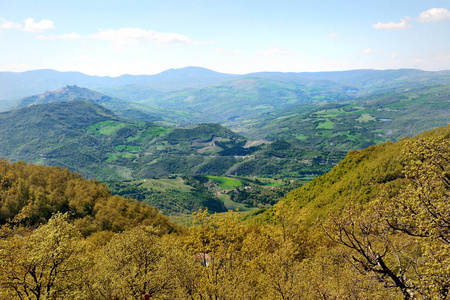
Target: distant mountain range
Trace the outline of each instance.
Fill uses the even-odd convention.
[[[128,99],[145,94],[145,86],[152,84],[183,82],[182,86],[218,81],[212,84],[176,90],[177,86],[173,84],[166,93],[161,90],[145,99],[129,101],[85,88],[72,85],[24,98],[14,102],[13,108],[46,103],[84,99],[101,105],[111,110],[118,116],[132,120],[156,122],[165,126],[182,126],[201,123],[219,123],[246,137],[269,140],[283,139],[308,150],[347,151],[355,148],[360,149],[389,140],[395,141],[404,136],[411,136],[430,129],[448,124],[450,116],[450,72],[426,72],[418,70],[360,70],[337,72],[307,73],[255,73],[250,76],[223,74],[201,68],[190,68],[171,70],[153,76],[126,76],[122,78],[93,77],[97,80],[113,80],[117,83],[136,81],[147,82],[133,85],[111,87],[102,89],[122,93]]]
[[[208,69],[197,67],[187,67],[179,69],[171,69],[155,75],[124,75],[117,77],[108,77],[92,76],[77,72],[61,72],[53,70],[38,70],[23,72],[0,72],[0,100],[8,100],[17,99],[51,90],[55,90],[67,85],[76,85],[106,93],[110,96],[132,101],[141,100],[157,94],[194,87],[199,87],[247,77],[253,77],[273,80],[294,82],[312,86],[323,86],[324,82],[330,82],[355,87],[362,93],[370,92],[376,89],[389,89],[410,86],[411,82],[415,82],[415,87],[428,85],[445,84],[450,83],[450,71],[430,72],[412,69],[390,70],[360,70],[325,72],[306,72],[296,73],[266,72],[252,73],[243,75],[219,73]]]
[[[49,90],[55,90],[67,85],[75,85],[93,89],[98,89],[134,85],[143,85],[145,90],[166,91],[170,91],[190,87],[217,83],[238,76],[215,72],[207,69],[195,67],[188,67],[181,69],[171,69],[155,75],[124,75],[117,77],[108,77],[92,76],[77,72],[61,72],[53,70],[36,70],[18,73],[12,72],[0,72],[0,100],[11,100],[42,93]]]

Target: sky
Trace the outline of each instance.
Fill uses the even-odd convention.
[[[333,71],[359,69],[389,69],[412,68],[432,71],[450,70],[450,0],[322,0],[318,1],[288,0],[229,0],[225,1],[209,0],[128,0],[124,1],[108,0],[81,0],[75,1],[57,0],[0,0],[0,71],[20,72],[38,69],[52,69],[60,71],[78,71],[89,75],[108,76],[156,74],[168,69],[197,66],[224,73],[241,74],[264,71],[301,72]]]

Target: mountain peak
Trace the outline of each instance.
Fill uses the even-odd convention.
[[[17,103],[16,108],[24,107],[32,105],[36,105],[41,104],[52,102],[63,102],[80,99],[89,100],[89,101],[98,102],[98,100],[106,98],[111,98],[103,94],[75,85],[65,85],[67,86],[51,91],[47,91],[41,94],[35,95],[28,97],[24,98]]]
[[[194,78],[213,77],[220,77],[229,76],[230,74],[221,73],[202,67],[189,66],[184,68],[174,69],[169,69],[160,73],[156,75],[160,78],[166,78],[169,80],[181,80]]]

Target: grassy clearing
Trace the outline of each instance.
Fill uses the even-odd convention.
[[[123,151],[126,147],[126,145],[120,145],[113,147],[118,151]]]
[[[222,201],[224,202],[225,207],[229,210],[234,210],[238,209],[241,212],[253,211],[259,209],[256,207],[248,207],[245,205],[244,204],[232,201],[228,195],[220,194],[222,195],[218,195],[218,198]]]
[[[220,189],[226,190],[233,189],[237,187],[242,186],[242,182],[240,180],[233,178],[226,177],[220,176],[210,176],[208,175],[204,177],[206,177],[211,180],[217,182]]]
[[[301,141],[307,140],[308,138],[308,136],[302,134],[299,134],[295,135],[295,138]]]
[[[142,136],[137,136],[135,137],[128,137],[126,140],[129,142],[140,141],[144,139]]]
[[[86,128],[87,131],[94,131],[94,135],[110,135],[126,125],[126,123],[121,123],[113,121],[102,121],[104,122],[99,122],[95,124],[91,125]]]
[[[340,115],[340,114],[344,114],[347,112],[342,111],[342,109],[338,108],[340,109],[328,109],[319,111],[315,113],[318,116],[316,117],[325,118],[334,118]]]
[[[325,121],[318,124],[316,128],[317,129],[332,129],[334,124],[328,119],[325,120]]]
[[[106,162],[111,162],[117,160],[119,156],[117,154],[113,154],[109,153],[107,154],[107,158]]]
[[[262,186],[278,186],[282,184],[284,180],[280,179],[266,178],[246,177],[237,176],[231,175],[230,178],[236,179],[240,181],[244,184],[254,184]]]
[[[377,119],[369,114],[362,114],[355,120],[359,122],[365,122],[374,121]]]
[[[137,146],[127,146],[125,149],[125,151],[132,152],[141,152],[141,149]]]
[[[153,136],[157,136],[168,131],[168,129],[163,127],[151,127],[149,128],[141,134],[144,136],[149,135]]]
[[[102,121],[89,126],[86,129],[89,131],[94,131],[98,130],[102,127],[110,125],[116,123],[113,121]]]

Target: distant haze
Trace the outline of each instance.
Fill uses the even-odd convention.
[[[156,74],[168,69],[198,66],[224,73],[241,74],[266,71],[277,72],[303,72],[334,71],[358,69],[392,69],[411,68],[431,71],[450,70],[450,8],[448,0],[370,1],[331,0],[315,1],[236,1],[171,0],[167,1],[106,1],[5,0],[0,3],[0,71],[20,72],[39,69],[52,69],[60,71],[75,71],[90,75],[105,76]]]

